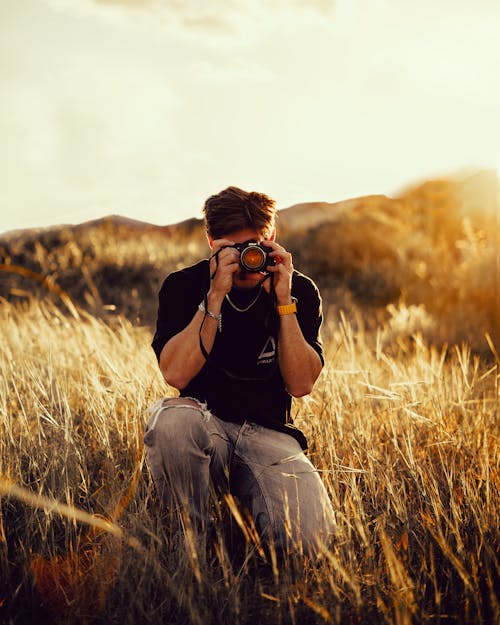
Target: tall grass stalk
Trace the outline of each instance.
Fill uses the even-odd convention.
[[[295,554],[286,563],[265,562],[256,547],[257,541],[233,501],[223,502],[207,552],[201,548],[195,535],[187,543],[161,515],[144,459],[142,435],[149,404],[171,391],[163,383],[150,347],[150,332],[117,316],[110,324],[84,313],[79,319],[66,316],[54,305],[31,301],[22,308],[3,302],[0,310],[0,617],[9,623],[42,622],[75,623],[347,623],[396,624],[449,622],[474,624],[499,622],[499,475],[498,366],[473,355],[466,344],[435,349],[417,336],[401,336],[386,347],[381,330],[373,336],[345,316],[329,316],[326,326],[326,367],[312,395],[295,403],[295,422],[305,430],[310,442],[310,456],[321,473],[336,511],[337,534],[319,562]],[[227,524],[246,529],[246,556],[235,563],[227,539]]]

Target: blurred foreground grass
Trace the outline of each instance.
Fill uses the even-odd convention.
[[[323,476],[337,515],[337,536],[320,563],[292,557],[287,565],[264,570],[256,557],[232,567],[225,543],[226,528],[218,522],[210,561],[182,545],[161,521],[143,456],[142,435],[148,405],[167,392],[149,346],[150,332],[116,316],[111,324],[83,312],[78,319],[62,313],[54,304],[31,301],[22,310],[4,301],[0,311],[0,619],[7,623],[319,623],[499,623],[499,475],[498,364],[473,355],[468,347],[431,348],[419,337],[401,339],[386,352],[378,335],[355,331],[345,316],[329,316],[325,327],[327,354],[325,370],[312,395],[295,404],[295,419],[311,440],[310,455]],[[76,509],[94,516],[77,515]]]

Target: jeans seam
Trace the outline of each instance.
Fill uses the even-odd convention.
[[[277,527],[276,520],[276,516],[274,512],[274,507],[272,503],[272,498],[269,494],[266,487],[264,486],[265,480],[260,480],[260,476],[269,465],[258,465],[263,468],[257,473],[252,465],[256,463],[247,461],[246,459],[235,451],[234,453],[247,468],[251,473],[253,478],[257,484],[261,493],[264,504],[268,515],[270,528],[272,533],[275,533]]]
[[[176,398],[164,398],[159,400],[152,405],[149,410],[152,414],[149,423],[148,431],[153,431],[157,424],[160,413],[164,410],[167,410],[175,408],[187,409],[188,408],[200,412],[202,416],[202,421],[208,422],[212,416],[210,411],[207,406],[195,398],[188,397],[184,398],[197,402],[197,406],[190,404],[182,404],[178,403],[169,405],[165,403],[172,399],[178,399]]]

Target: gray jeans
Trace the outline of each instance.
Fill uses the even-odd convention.
[[[185,398],[166,398],[156,403],[152,408],[144,439],[146,446],[149,465],[157,491],[168,508],[187,512],[198,527],[206,527],[210,514],[209,494],[212,488],[219,496],[229,493],[234,496],[243,515],[245,510],[249,514],[262,541],[268,545],[272,544],[277,549],[315,555],[330,541],[334,526],[333,510],[324,486],[316,470],[292,436],[246,421],[239,423],[226,422],[211,414],[207,407],[196,400]]]

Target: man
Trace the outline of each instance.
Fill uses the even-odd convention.
[[[324,365],[319,331],[322,319],[320,294],[312,281],[293,269],[291,254],[275,241],[275,201],[263,194],[230,187],[205,201],[204,216],[211,258],[168,275],[160,290],[157,326],[152,345],[158,358],[160,369],[167,383],[180,391],[180,397],[161,400],[152,412],[145,435],[149,464],[156,487],[168,508],[187,513],[197,527],[206,529],[210,516],[209,492],[213,487],[218,494],[232,493],[244,515],[248,514],[264,544],[282,552],[318,553],[327,542],[333,528],[333,511],[320,477],[304,453],[307,446],[304,435],[290,424],[291,398],[309,394]],[[255,259],[264,261],[256,270]]]

